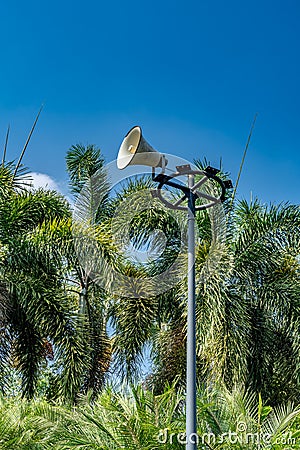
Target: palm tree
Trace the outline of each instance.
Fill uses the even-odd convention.
[[[13,164],[7,163],[0,168],[1,187],[0,204],[0,234],[1,250],[0,271],[2,291],[1,340],[1,362],[4,366],[9,364],[22,374],[22,393],[29,397],[33,397],[40,367],[45,359],[53,354],[51,349],[54,345],[62,363],[61,376],[63,381],[60,387],[63,393],[72,397],[77,390],[85,365],[83,360],[84,350],[81,328],[81,322],[72,312],[70,300],[63,287],[61,267],[51,257],[50,244],[41,241],[41,229],[50,228],[55,224],[69,220],[70,216],[69,207],[64,199],[57,193],[40,189],[35,191],[26,190],[19,173]]]
[[[96,283],[89,268],[81,261],[88,242],[91,237],[96,240],[98,251],[103,252],[110,260],[114,260],[114,253],[115,249],[112,245],[109,230],[104,220],[106,216],[106,205],[109,189],[105,173],[103,168],[104,160],[99,149],[93,145],[84,146],[80,144],[71,146],[66,156],[67,170],[69,175],[71,192],[74,194],[76,215],[72,225],[71,232],[72,245],[65,251],[64,245],[62,251],[64,256],[68,259],[70,266],[69,283],[66,284],[67,288],[77,291],[79,302],[79,311],[86,319],[86,341],[88,345],[87,359],[88,363],[88,369],[85,374],[82,387],[83,393],[92,390],[95,394],[103,388],[106,374],[110,366],[112,349],[107,329],[108,318],[108,300],[107,295],[103,288]],[[91,212],[90,217],[86,217],[86,211]],[[97,203],[101,197],[100,205]]]
[[[164,393],[156,397],[149,391],[145,391],[140,387],[133,387],[116,391],[108,387],[91,403],[89,397],[82,397],[81,401],[76,407],[71,409],[66,405],[56,405],[39,402],[29,420],[35,432],[32,438],[38,443],[58,450],[78,448],[87,449],[92,448],[100,450],[107,450],[124,448],[129,449],[153,450],[162,448],[179,450],[182,446],[174,438],[174,443],[170,442],[163,443],[165,436],[165,429],[176,434],[182,429],[183,422],[181,394],[170,388],[166,389]]]
[[[287,448],[296,448],[298,431],[297,421],[300,413],[299,407],[295,407],[291,402],[273,408],[263,402],[261,396],[249,391],[243,391],[240,386],[236,386],[230,391],[224,386],[219,385],[200,390],[197,400],[198,412],[198,435],[203,448],[212,449],[265,449],[269,448],[280,449],[286,448],[286,444],[291,446]]]
[[[244,201],[238,203],[235,211],[236,235],[233,248],[234,252],[234,267],[233,276],[238,288],[239,297],[245,302],[248,326],[244,333],[244,344],[247,350],[245,361],[246,384],[257,392],[261,392],[264,399],[273,404],[280,403],[288,398],[299,398],[299,370],[300,366],[299,351],[299,296],[300,292],[298,255],[300,251],[299,239],[300,207],[286,204],[267,207],[260,204],[256,200],[249,204]]]

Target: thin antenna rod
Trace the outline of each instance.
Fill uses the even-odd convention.
[[[40,115],[43,108],[43,105],[42,105],[37,115],[33,125],[31,129],[26,142],[20,156],[13,175],[13,177],[14,179],[19,168],[24,155],[30,140],[36,125]]]
[[[8,127],[6,135],[4,150],[3,155],[2,163],[2,167],[4,167],[6,156],[7,151],[8,141],[10,130],[10,125],[8,125]]]
[[[244,151],[238,174],[236,182],[232,196],[230,206],[231,207],[235,198],[238,186],[242,171],[248,149],[251,139],[255,124],[257,117],[258,114],[256,113],[253,120],[249,135],[247,141]]]

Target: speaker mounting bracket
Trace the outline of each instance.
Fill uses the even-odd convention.
[[[164,174],[164,169],[158,174],[155,173],[155,168],[152,169],[152,180],[158,183],[157,189],[151,194],[158,198],[168,207],[172,209],[183,210],[187,210],[188,206],[184,204],[192,193],[195,201],[195,210],[197,211],[207,209],[225,201],[226,190],[231,188],[232,184],[230,180],[225,181],[216,175],[219,171],[219,170],[209,167],[204,170],[193,170],[189,164],[186,164],[181,166],[176,166],[176,172],[169,175]],[[182,191],[184,195],[173,202],[162,193],[167,192],[164,186],[168,186]],[[193,177],[193,181],[197,175],[198,180],[190,187],[178,180],[175,181],[174,179],[181,176]],[[196,205],[196,201],[200,199],[204,199],[205,203]],[[212,186],[211,180],[214,182]]]

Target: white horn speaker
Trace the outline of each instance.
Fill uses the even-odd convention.
[[[124,138],[119,150],[117,161],[117,165],[118,169],[123,169],[130,165],[144,165],[152,167],[161,167],[167,164],[167,161],[163,162],[163,155],[157,151],[143,138],[141,129],[139,126],[135,126],[130,130]]]

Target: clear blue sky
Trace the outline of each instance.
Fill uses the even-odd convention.
[[[108,162],[115,157],[122,138],[133,125],[140,124],[146,138],[156,149],[191,159],[205,156],[215,165],[222,156],[225,170],[230,171],[235,181],[249,130],[255,113],[258,117],[240,185],[240,196],[249,198],[251,191],[265,202],[282,201],[299,202],[300,130],[300,4],[299,0],[207,1],[109,1],[22,1],[10,0],[1,4],[0,27],[1,58],[0,83],[0,139],[4,142],[7,125],[11,123],[10,159],[17,157],[41,103],[45,106],[24,162],[32,171],[45,173],[60,182],[66,178],[64,157],[67,149],[74,143],[93,143],[100,146]]]

